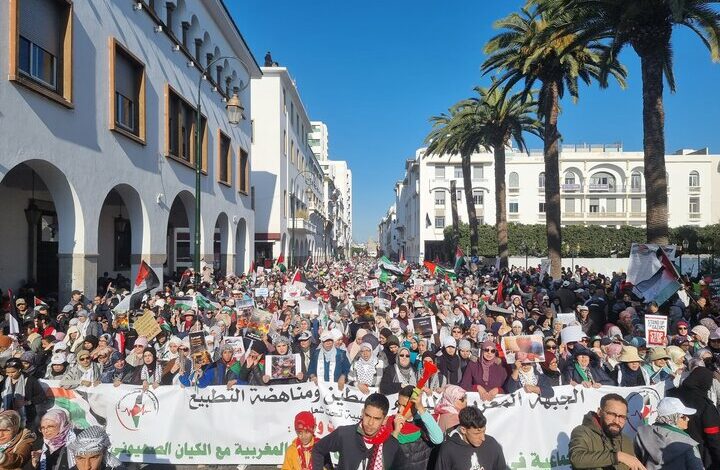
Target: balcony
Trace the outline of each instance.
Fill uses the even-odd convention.
[[[520,188],[518,187],[514,187],[508,186],[507,191],[508,189],[508,193],[512,194],[516,194],[519,193]]]
[[[563,212],[562,215],[562,219],[583,219],[584,217],[584,213],[580,212]]]
[[[519,213],[508,213],[507,216],[508,220],[514,221],[519,220]]]
[[[625,212],[590,212],[586,214],[588,218],[595,219],[612,219],[625,218],[626,214]]]
[[[644,212],[630,212],[629,214],[629,218],[632,219],[645,219],[646,217],[646,213]]]
[[[572,193],[582,192],[582,185],[573,183],[574,184],[562,184],[561,187],[561,191],[565,192]]]
[[[688,216],[689,216],[689,220],[693,221],[697,221],[701,219],[702,215],[701,213],[689,213]]]
[[[701,187],[699,186],[690,186],[689,189],[689,193],[694,194],[700,193],[701,189]]]
[[[634,193],[644,193],[645,191],[645,187],[641,186],[630,186],[629,192]]]
[[[317,231],[316,225],[304,218],[300,218],[296,217],[295,219],[289,219],[288,221],[290,230],[294,230],[299,233],[315,234]]]

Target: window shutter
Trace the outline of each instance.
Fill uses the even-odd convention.
[[[65,9],[63,8],[58,0],[20,0],[20,35],[30,40],[56,57],[60,57],[61,43],[61,24],[64,24]]]
[[[134,102],[137,107],[137,100],[139,93],[138,67],[118,48],[116,48],[115,67],[115,90]]]

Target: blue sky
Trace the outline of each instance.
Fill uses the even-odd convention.
[[[484,58],[482,47],[495,32],[492,23],[525,3],[519,0],[485,1],[434,0],[352,1],[322,0],[301,2],[284,0],[266,1],[225,0],[257,60],[261,65],[266,51],[271,51],[274,59],[290,69],[312,120],[323,120],[329,126],[331,159],[348,161],[353,173],[353,237],[357,242],[377,237],[377,223],[394,200],[393,183],[402,178],[404,159],[412,157],[430,130],[429,117],[444,111],[455,102],[471,95],[473,86],[489,82],[479,71]],[[676,29],[674,35],[676,94],[666,93],[666,145],[669,153],[679,148],[710,147],[711,151],[720,152],[720,64],[711,63],[708,52],[689,30]],[[615,85],[606,90],[591,87],[582,90],[579,103],[565,102],[559,124],[565,143],[603,143],[622,142],[627,150],[642,150],[642,130],[641,85],[639,63],[633,51],[627,49],[620,58],[629,70],[628,88],[624,91]],[[541,148],[541,141],[530,139],[530,147]]]

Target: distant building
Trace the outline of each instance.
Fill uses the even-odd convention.
[[[643,174],[643,153],[625,151],[619,144],[607,145],[563,145],[560,160],[561,199],[562,221],[563,225],[644,226],[646,218],[645,180]],[[456,180],[459,220],[468,222],[460,156],[424,157],[425,149],[419,149],[414,158],[406,160],[404,177],[394,185],[395,200],[378,226],[380,247],[385,253],[403,254],[409,262],[431,259],[440,254],[444,228],[451,224],[450,181]],[[669,225],[673,227],[684,225],[702,226],[720,222],[720,204],[712,204],[720,198],[720,156],[709,154],[708,150],[684,149],[665,157],[668,182]],[[525,224],[545,224],[544,164],[542,152],[531,151],[530,155],[508,148],[506,168],[507,221]],[[475,209],[480,223],[495,225],[495,192],[493,156],[490,152],[472,155],[472,186]]]

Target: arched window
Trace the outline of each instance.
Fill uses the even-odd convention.
[[[576,176],[574,172],[568,171],[564,173],[564,184],[567,185],[572,185],[576,184]]]
[[[694,170],[690,172],[689,177],[689,186],[692,188],[696,188],[700,186],[699,176],[698,172]]]
[[[545,188],[545,173],[543,172],[541,172],[538,177],[538,187],[541,189]]]
[[[519,187],[519,177],[518,173],[512,171],[509,175],[509,180],[508,184],[509,188],[514,189],[518,189]]]
[[[636,170],[632,172],[631,177],[631,191],[637,192],[641,191],[642,185],[642,176],[640,172]]]
[[[590,179],[590,185],[589,189],[592,191],[598,191],[607,192],[609,191],[614,192],[616,188],[616,181],[614,176],[606,172],[598,172],[593,175]]]

